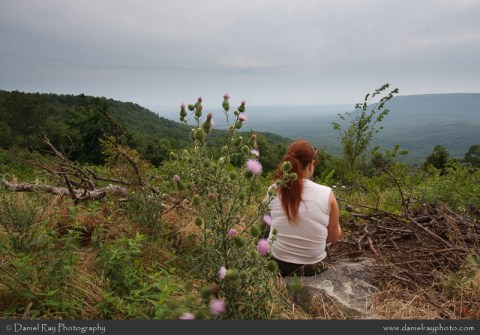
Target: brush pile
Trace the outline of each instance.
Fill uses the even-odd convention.
[[[361,213],[350,206],[346,208],[358,222],[347,224],[348,234],[343,241],[338,242],[348,248],[350,257],[365,254],[373,256],[376,260],[376,275],[379,285],[395,282],[406,288],[414,289],[430,287],[439,273],[454,273],[464,266],[466,259],[472,256],[480,256],[480,224],[477,220],[454,213],[444,205],[424,205],[417,214],[399,215],[380,211],[373,214],[365,214]]]

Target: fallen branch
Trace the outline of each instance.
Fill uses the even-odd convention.
[[[77,189],[69,189],[65,187],[57,187],[48,185],[44,185],[24,183],[11,183],[3,179],[3,184],[6,189],[11,191],[18,192],[42,192],[56,195],[65,196],[74,195],[74,199],[79,200],[98,200],[104,197],[109,194],[117,195],[126,197],[128,195],[128,191],[126,188],[114,185],[111,185],[93,190]]]

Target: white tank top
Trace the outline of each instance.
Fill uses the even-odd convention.
[[[269,241],[271,241],[273,228],[277,230],[277,239],[272,243],[271,248],[272,255],[276,258],[283,261],[298,264],[313,264],[323,260],[326,256],[326,241],[328,234],[328,228],[330,214],[329,199],[331,188],[316,183],[307,179],[303,179],[303,186],[302,201],[299,207],[299,219],[297,223],[290,223],[281,203],[279,193],[270,203],[270,214],[272,218],[272,223],[269,236]]]

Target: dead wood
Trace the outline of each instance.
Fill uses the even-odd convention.
[[[480,249],[480,223],[474,219],[453,212],[444,205],[433,205],[425,204],[417,214],[410,212],[404,216],[368,208],[370,213],[362,213],[349,205],[347,209],[350,213],[359,222],[347,224],[349,232],[342,241],[336,242],[336,247],[352,250],[351,255],[371,254],[376,260],[375,270],[379,285],[395,282],[402,286],[412,289],[419,289],[432,286],[439,272],[447,274],[456,272],[462,267],[469,256],[477,255]]]

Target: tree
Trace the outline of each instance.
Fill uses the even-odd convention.
[[[423,165],[423,166],[426,170],[430,165],[434,167],[443,171],[444,170],[449,159],[449,155],[448,151],[444,146],[440,145],[436,145],[434,148],[432,153],[428,156],[427,157]]]
[[[383,94],[390,86],[388,83],[375,90],[373,94],[368,93],[365,97],[363,102],[355,104],[355,111],[351,112],[347,112],[342,115],[338,114],[341,120],[348,124],[344,127],[336,122],[332,123],[333,129],[339,131],[344,155],[349,168],[353,168],[361,156],[364,155],[372,140],[375,134],[382,130],[383,126],[378,125],[389,112],[389,110],[385,108],[385,104],[398,93],[398,88],[394,89],[380,98],[379,102],[371,107],[369,105],[374,97]]]
[[[471,146],[468,151],[464,156],[464,162],[476,167],[480,167],[480,145],[476,144]]]

